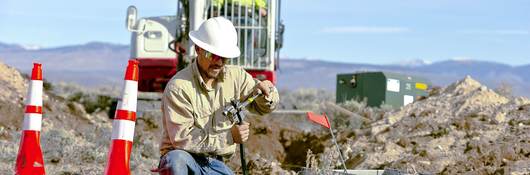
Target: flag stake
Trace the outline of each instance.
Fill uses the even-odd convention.
[[[339,153],[340,158],[344,169],[344,173],[347,174],[347,169],[346,167],[344,158],[340,149],[339,145],[338,145],[332,129],[331,124],[329,121],[329,120],[325,113],[324,113],[321,115],[314,114],[313,112],[307,112],[307,117],[309,120],[321,125],[329,129],[332,137],[332,141],[335,145]]]
[[[348,174],[347,173],[347,169],[345,165],[345,161],[343,157],[342,152],[340,149],[339,145],[337,143],[334,135],[333,132],[331,125],[331,124],[328,125],[331,127],[329,127],[331,135],[332,135],[332,140],[334,143],[339,153],[340,158],[344,169],[344,173]],[[327,115],[326,118],[327,120]],[[324,115],[325,117],[325,114]]]

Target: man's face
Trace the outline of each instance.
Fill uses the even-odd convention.
[[[226,64],[227,58],[224,58],[213,54],[201,48],[197,48],[196,50],[198,55],[198,66],[201,72],[206,78],[215,79],[219,76],[220,72],[224,69],[224,65]]]

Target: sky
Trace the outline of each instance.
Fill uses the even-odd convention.
[[[353,63],[386,64],[404,63],[413,60],[423,60],[429,62],[448,60],[476,60],[498,62],[516,66],[530,64],[530,1],[526,0],[400,0],[369,0],[364,1],[350,0],[282,0],[282,19],[287,28],[284,37],[284,46],[281,51],[281,58],[301,58]],[[128,44],[131,36],[125,27],[126,8],[130,5],[136,5],[140,17],[175,14],[177,0],[139,1],[120,0],[116,1],[101,0],[79,1],[49,0],[44,1],[14,0],[0,0],[0,42],[51,47],[86,43],[92,41],[99,41],[122,44]]]

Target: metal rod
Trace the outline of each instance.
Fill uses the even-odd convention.
[[[227,116],[230,113],[237,113],[238,111],[242,111],[243,109],[244,108],[255,100],[258,96],[262,94],[263,93],[257,93],[257,94],[253,96],[246,99],[243,103],[239,103],[236,105],[234,105],[230,106],[223,111],[223,115]]]
[[[268,27],[267,35],[268,45],[267,50],[268,48],[267,55],[267,60],[270,64],[266,66],[269,67],[269,70],[274,70],[272,66],[274,65],[270,63],[273,63],[274,58],[275,42],[276,29],[274,26],[276,23],[276,12],[278,11],[276,4],[277,0],[268,0],[269,4],[268,12],[267,19],[268,17],[267,24],[267,29]]]
[[[257,66],[253,64],[255,64],[254,61],[255,49],[254,51],[255,44],[254,33],[254,29],[250,29],[251,31],[250,30],[251,35],[250,52],[251,55],[249,59],[251,59],[250,61],[252,66],[255,67]],[[255,18],[255,12],[256,5],[254,0],[252,1],[251,10],[251,20],[247,22],[250,22],[253,28],[255,26],[254,22]],[[259,11],[258,12],[259,14]]]
[[[345,165],[345,161],[344,159],[341,151],[339,145],[338,145],[334,135],[333,132],[331,125],[331,123],[328,125],[330,125],[330,129],[329,127],[332,136],[332,140],[334,143],[339,153],[340,159],[341,159],[344,170],[344,173],[347,173],[347,169]]]
[[[249,104],[253,102],[258,96],[262,94],[263,93],[257,93],[257,94],[251,97],[246,99],[239,107],[238,105],[238,109],[241,109],[245,107]]]
[[[244,32],[244,38],[243,47],[245,48],[244,51],[244,56],[243,54],[244,60],[244,65],[248,65],[247,58],[248,60],[247,56],[248,50],[250,48],[247,48],[248,44],[248,36],[247,38],[248,33],[248,29],[245,29]],[[245,5],[244,8],[245,13],[244,14],[244,25],[245,27],[249,27],[248,24],[248,5]]]
[[[227,18],[228,5],[228,1],[224,1],[224,8],[223,9],[224,13],[224,17]]]
[[[214,1],[213,0],[209,1],[210,3],[210,7],[209,5],[210,12],[208,16],[206,17],[209,18],[213,17],[214,13],[213,15],[214,10],[213,12],[214,9],[212,8],[214,8],[216,4],[213,4],[216,2],[212,2]]]
[[[243,173],[243,175],[247,175],[247,170],[245,158],[244,144],[242,142],[240,145],[240,155],[241,165]],[[237,115],[239,119],[239,121],[238,125],[242,125],[243,121],[242,118],[239,111],[238,113],[237,111]]]
[[[278,33],[278,30],[280,26],[281,22],[281,0],[278,0],[277,3],[277,13],[278,13],[276,21],[276,29],[277,27],[276,33]],[[280,61],[279,63],[280,55],[280,48],[276,48],[278,49],[275,49],[276,55],[275,62],[276,64],[274,68],[279,68]],[[281,35],[276,35],[276,39],[277,41],[280,36]],[[282,30],[284,30],[283,28]]]
[[[258,42],[258,48],[261,52],[262,47],[261,42],[261,34],[263,29],[261,23],[262,16],[261,15],[261,7],[258,7],[258,32],[257,30],[258,34],[257,38]],[[261,62],[261,57],[262,57],[260,53],[258,56],[258,61]]]
[[[232,23],[235,25],[236,24],[235,21],[234,17],[235,19],[234,10],[234,4],[232,1],[231,6],[230,14],[229,14],[231,18]],[[235,62],[234,59],[230,59],[230,63],[233,65],[236,64],[236,60]],[[238,29],[238,33],[239,35],[239,31]],[[238,59],[239,58],[235,59],[238,60]],[[227,1],[226,3],[228,3]]]
[[[223,4],[219,4],[219,5],[216,10],[217,10],[217,16],[221,16],[221,10],[223,6]],[[225,1],[224,3],[226,3]],[[213,5],[213,2],[212,3]]]
[[[238,16],[237,21],[238,19],[238,25],[241,26],[241,6],[242,5],[238,4]],[[237,65],[241,66],[241,58],[244,58],[244,56],[240,56],[237,61]],[[238,36],[238,45],[241,49],[242,48],[241,41],[241,40]],[[238,35],[241,36],[241,30],[242,29],[238,28]]]
[[[234,3],[230,3],[232,4],[229,6],[231,6],[231,10],[229,12],[231,13],[229,15],[232,22],[233,23],[235,24],[234,16],[235,18],[234,13]]]
[[[238,120],[237,125],[242,125],[243,123],[243,119],[245,119],[241,116],[241,112],[243,112],[243,108],[254,101],[254,99],[258,97],[262,93],[259,93],[255,95],[246,99],[243,103],[237,103],[239,102],[232,101],[232,105],[223,111],[223,115],[227,116],[229,113],[234,114],[236,115]],[[240,157],[242,170],[244,175],[247,175],[247,170],[245,158],[244,145],[242,142],[240,145]]]

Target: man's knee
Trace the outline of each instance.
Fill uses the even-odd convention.
[[[168,152],[166,156],[168,157],[166,158],[172,161],[178,162],[182,162],[186,163],[186,162],[194,160],[190,153],[187,152],[182,150],[174,150],[169,152]]]

